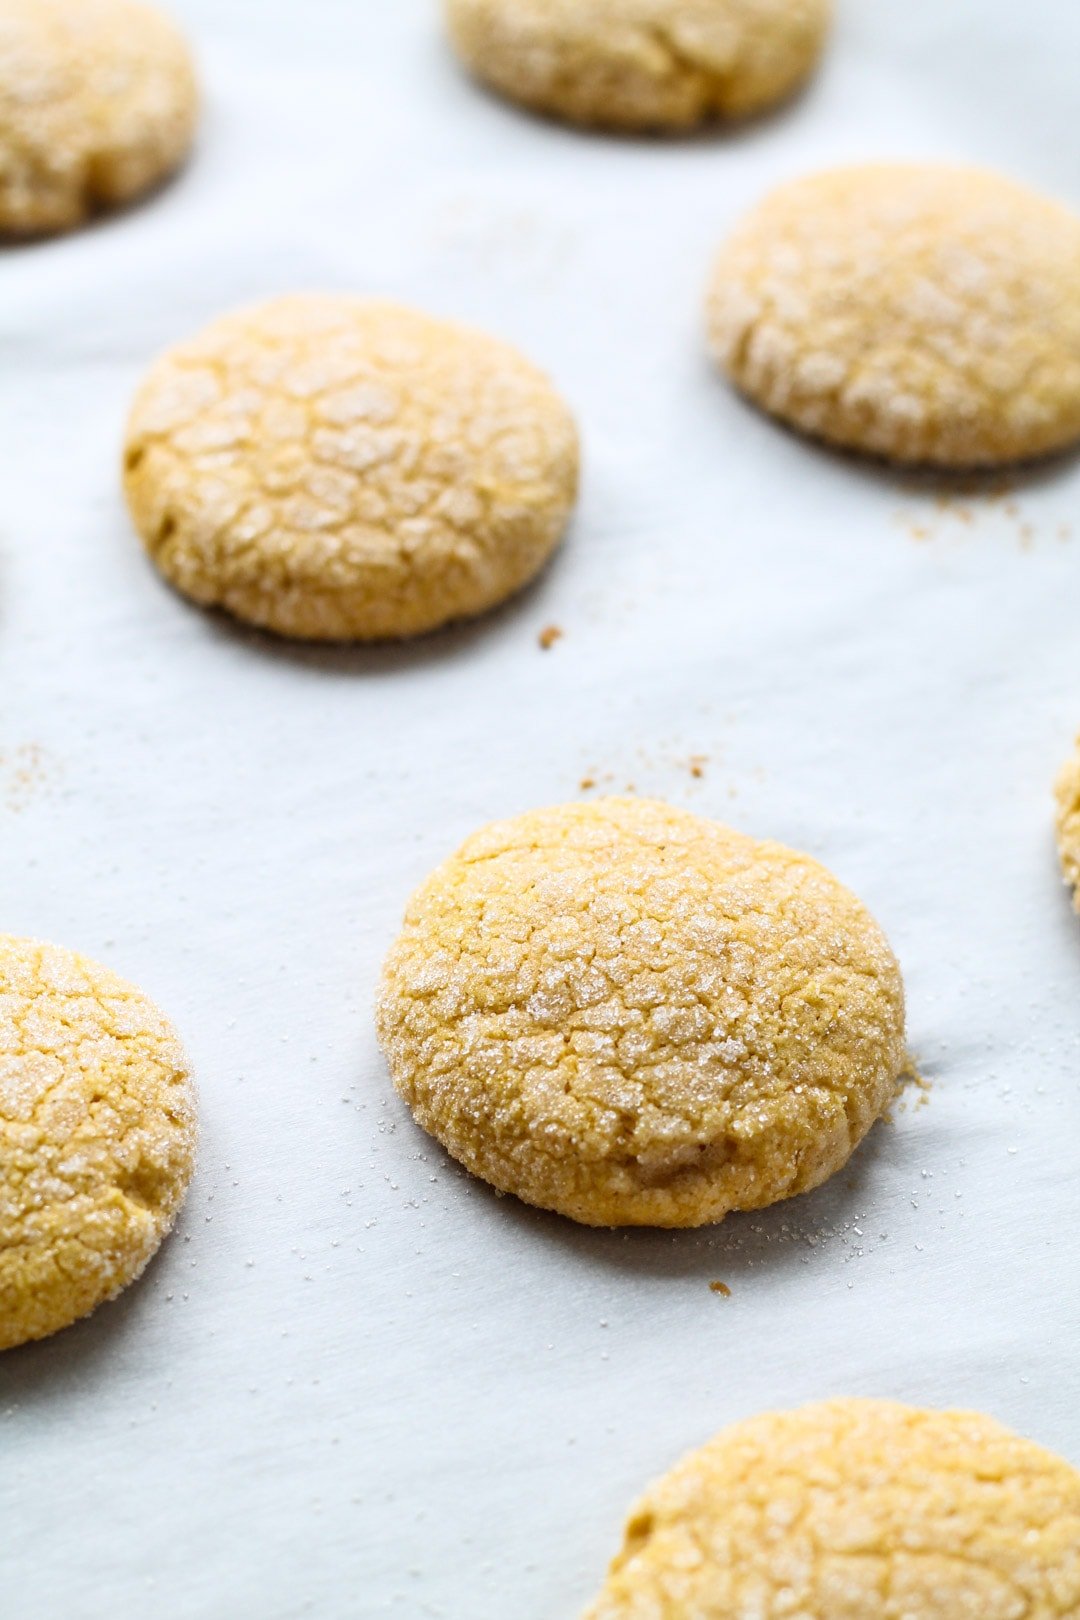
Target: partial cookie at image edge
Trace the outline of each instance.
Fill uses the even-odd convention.
[[[197,1130],[196,1101],[189,1066],[173,1027],[143,993],[110,970],[72,951],[33,940],[0,935],[0,1350],[53,1335],[113,1299],[141,1275],[172,1227],[194,1171]]]
[[[1058,852],[1063,876],[1072,893],[1075,907],[1080,913],[1080,737],[1078,737],[1072,756],[1059,773],[1054,786],[1055,810],[1055,826]]]
[[[167,14],[141,0],[0,0],[0,239],[34,238],[73,230],[97,214],[132,203],[171,177],[189,157],[200,110],[195,64],[188,43]]]
[[[737,1613],[778,1614],[781,1596],[788,1611],[817,1619],[895,1620],[901,1612],[927,1620],[1015,1620],[1022,1610],[1029,1620],[1064,1620],[1080,1612],[1080,1471],[979,1413],[923,1410],[886,1401],[839,1399],[791,1411],[767,1413],[725,1430],[658,1480],[635,1505],[602,1591],[580,1620],[652,1620],[661,1615],[727,1620]]]
[[[991,171],[936,164],[878,163],[812,174],[772,192],[736,226],[714,264],[709,287],[707,315],[710,348],[729,380],[751,401],[791,427],[843,449],[909,465],[971,470],[1008,466],[1072,449],[1080,440],[1080,218],[1063,206]]]
[[[584,127],[631,133],[680,133],[711,122],[747,119],[789,99],[812,74],[822,54],[833,14],[833,0],[634,0],[613,5],[610,0],[443,0],[447,31],[458,57],[477,80],[522,107]]]

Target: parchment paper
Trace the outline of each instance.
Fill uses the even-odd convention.
[[[829,162],[926,154],[995,164],[1080,206],[1074,127],[1080,15],[1074,0],[845,0],[825,70],[797,104],[738,133],[667,143],[576,135],[498,104],[458,74],[426,0],[172,0],[199,45],[208,99],[200,150],[183,177],[144,206],[75,236],[0,255],[0,846],[4,929],[58,940],[106,960],[150,991],[182,1029],[202,1084],[201,1168],[179,1228],[140,1286],[81,1326],[0,1362],[0,1611],[7,1620],[272,1620],[442,1616],[454,1620],[571,1620],[598,1583],[632,1496],[683,1451],[744,1414],[844,1392],[982,1408],[1080,1462],[1076,1237],[1080,1216],[1080,936],[1053,858],[1049,788],[1079,723],[1080,463],[1071,459],[975,493],[866,466],[800,442],[737,401],[704,359],[699,306],[711,253],[733,220],[772,183]],[[379,964],[413,885],[480,822],[578,794],[583,779],[661,796],[816,853],[868,901],[907,971],[911,1040],[933,1090],[876,1130],[849,1170],[816,1196],[700,1234],[595,1234],[492,1197],[422,1137],[391,1093],[369,1014]],[[159,349],[237,302],[307,286],[376,292],[491,328],[547,366],[579,412],[588,463],[583,503],[567,548],[537,587],[490,620],[401,650],[293,650],[205,616],[170,593],[141,555],[118,496],[118,445],[132,388]]]

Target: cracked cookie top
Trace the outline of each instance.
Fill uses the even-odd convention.
[[[696,1226],[807,1191],[839,1169],[892,1099],[905,1061],[903,991],[899,970],[886,940],[863,906],[826,869],[807,857],[649,800],[604,799],[526,814],[481,830],[423,884],[407,907],[403,930],[384,967],[376,1020],[394,1082],[420,1122],[463,1164],[502,1191],[592,1225]]]
[[[772,194],[738,226],[715,264],[707,313],[712,349],[732,381],[757,404],[800,430],[845,447],[903,462],[966,468],[1003,464],[1060,450],[1080,439],[1080,217],[994,173],[942,165],[878,164],[827,172],[789,184]]]
[[[0,1350],[48,1336],[86,1315],[137,1278],[165,1237],[181,1204],[193,1171],[196,1126],[194,1093],[183,1051],[171,1026],[145,996],[108,969],[60,947],[0,935]]]
[[[762,1416],[732,1428],[685,1459],[637,1502],[602,1593],[582,1620],[732,1620],[736,1616],[799,1620],[1074,1620],[1080,1613],[1080,1474],[1064,1462],[978,1413],[924,1411],[872,1400],[837,1400],[796,1411]]]
[[[164,356],[151,371],[135,401],[126,437],[125,482],[130,510],[150,554],[170,581],[192,599],[289,637],[365,640],[413,636],[492,608],[536,575],[564,535],[578,488],[578,439],[572,416],[545,376],[513,349],[484,334],[386,303],[343,296],[295,295],[227,316]]]
[[[181,163],[192,144],[197,116],[197,85],[188,45],[165,15],[135,0],[0,0],[0,234],[30,235],[72,228],[97,210],[125,202],[159,182]]]
[[[812,70],[821,51],[832,12],[832,0],[444,0],[451,40],[464,63],[484,82],[522,104],[580,124],[627,129],[683,129],[711,119],[747,116],[786,97]]]

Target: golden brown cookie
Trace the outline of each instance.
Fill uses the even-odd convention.
[[[1059,450],[1080,440],[1080,219],[1063,207],[991,172],[946,166],[876,164],[820,174],[787,185],[769,197],[739,225],[719,257],[712,279],[708,315],[712,349],[732,381],[756,403],[793,426],[838,445],[904,462],[963,468],[1009,463]]]
[[[1064,876],[1073,892],[1076,906],[1080,911],[1080,738],[1078,738],[1074,755],[1061,771],[1055,785],[1057,842]]]
[[[480,831],[422,885],[407,907],[403,931],[386,961],[377,1006],[378,1030],[395,1085],[421,1124],[467,1167],[499,1189],[587,1224],[689,1227],[719,1220],[731,1210],[760,1208],[817,1186],[840,1168],[892,1099],[905,1061],[903,984],[889,945],[863,906],[818,863],[777,844],[763,843],[653,800],[604,799],[529,813]]]
[[[871,1400],[836,1400],[792,1412],[766,1415],[735,1426],[683,1460],[636,1504],[603,1591],[582,1620],[782,1620],[1074,1620],[1080,1613],[1080,1473],[1050,1453],[976,1413],[924,1411]]]
[[[475,75],[513,101],[576,123],[628,130],[685,129],[710,119],[744,117],[785,98],[812,72],[822,49],[832,12],[832,0],[444,0],[450,36],[459,56]]]
[[[108,969],[62,948],[0,935],[0,1350],[53,1334],[110,1300],[139,1276],[170,1229],[193,1173],[196,1123],[194,1094],[184,1053],[171,1026],[145,996]]]
[[[0,234],[29,235],[73,228],[97,210],[124,203],[157,184],[180,165],[192,145],[197,117],[197,88],[190,50],[173,24],[159,10],[132,0],[0,0]]]
[[[579,446],[572,416],[545,376],[509,346],[478,332],[389,304],[343,296],[291,296],[225,317],[157,362],[138,394],[127,431],[125,489],[136,526],[156,564],[180,592],[288,637],[367,640],[413,636],[490,609],[521,588],[541,569],[565,534],[577,493]]]

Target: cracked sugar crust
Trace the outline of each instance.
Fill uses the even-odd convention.
[[[136,526],[158,567],[184,595],[282,635],[326,640],[406,638],[488,610],[523,587],[543,566],[564,536],[577,494],[579,455],[574,419],[546,377],[512,348],[481,333],[385,303],[340,296],[297,295],[227,316],[159,360],[137,396],[127,431],[125,489]]]
[[[1078,738],[1073,756],[1061,771],[1055,785],[1057,843],[1064,877],[1073,891],[1076,908],[1080,912],[1080,738]]]
[[[66,949],[0,935],[0,1350],[46,1337],[93,1311],[138,1277],[170,1229],[194,1170],[196,1127],[194,1092],[183,1051],[169,1023],[144,995],[109,970]]]
[[[993,173],[954,167],[885,164],[845,169],[802,179],[775,192],[742,222],[723,250],[713,273],[708,310],[711,345],[722,367],[737,386],[757,404],[802,431],[848,448],[903,462],[962,468],[1005,464],[1063,449],[1080,439],[1080,220],[1065,208]]]
[[[576,123],[625,129],[687,129],[710,119],[748,116],[788,96],[817,64],[832,14],[832,0],[444,0],[450,39],[462,60],[476,76],[513,100]]]
[[[1080,1615],[1080,1473],[1058,1458],[978,1413],[925,1411],[873,1400],[837,1400],[795,1411],[761,1416],[731,1428],[683,1460],[636,1504],[602,1593],[581,1620],[817,1620],[1073,1620]]]
[[[128,201],[161,181],[179,166],[190,150],[197,120],[198,95],[193,62],[187,45],[167,16],[134,0],[0,0],[0,234],[29,235],[72,229],[96,211]]]
[[[387,958],[377,1002],[377,1027],[393,1080],[420,1123],[465,1166],[500,1190],[590,1225],[697,1226],[808,1191],[839,1169],[893,1098],[905,1062],[903,991],[899,969],[885,939],[863,906],[816,861],[653,801],[604,799],[529,813],[481,830],[425,882],[408,904],[402,933]]]

